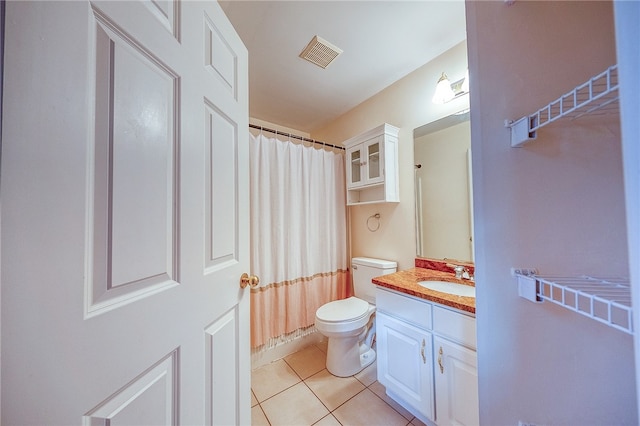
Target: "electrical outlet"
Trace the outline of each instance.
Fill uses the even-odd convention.
[[[536,268],[517,268],[513,267],[509,270],[511,271],[511,276],[514,277],[517,275],[515,274],[528,276],[532,275],[536,275],[538,272]]]

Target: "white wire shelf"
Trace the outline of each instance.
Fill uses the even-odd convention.
[[[620,278],[597,278],[588,276],[570,277],[544,276],[516,274],[518,280],[519,294],[531,301],[537,302],[548,301],[590,318],[614,328],[633,335],[633,328],[630,283],[628,279]]]
[[[505,125],[511,129],[511,147],[519,147],[528,142],[536,139],[538,130],[545,126],[561,119],[576,119],[585,115],[600,115],[617,113],[619,93],[618,88],[618,68],[616,64],[606,70],[541,108],[534,113],[514,121],[507,120]]]

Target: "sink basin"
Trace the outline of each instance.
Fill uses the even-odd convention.
[[[458,296],[471,297],[475,297],[475,287],[467,285],[441,281],[422,281],[417,284],[428,289],[436,291],[450,294]]]

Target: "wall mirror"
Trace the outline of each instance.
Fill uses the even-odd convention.
[[[474,261],[473,244],[473,232],[470,131],[469,112],[463,111],[424,125],[414,130],[414,155],[416,226],[416,236],[417,256],[441,259],[445,258],[469,261]]]

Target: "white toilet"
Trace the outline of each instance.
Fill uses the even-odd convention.
[[[316,312],[315,326],[318,331],[328,338],[328,348],[326,364],[327,370],[335,376],[346,377],[356,374],[374,361],[376,357],[375,352],[370,346],[374,332],[375,292],[375,286],[371,280],[375,277],[396,272],[397,263],[392,261],[360,257],[352,259],[351,267],[353,275],[353,285],[355,297],[330,302],[320,307]]]

